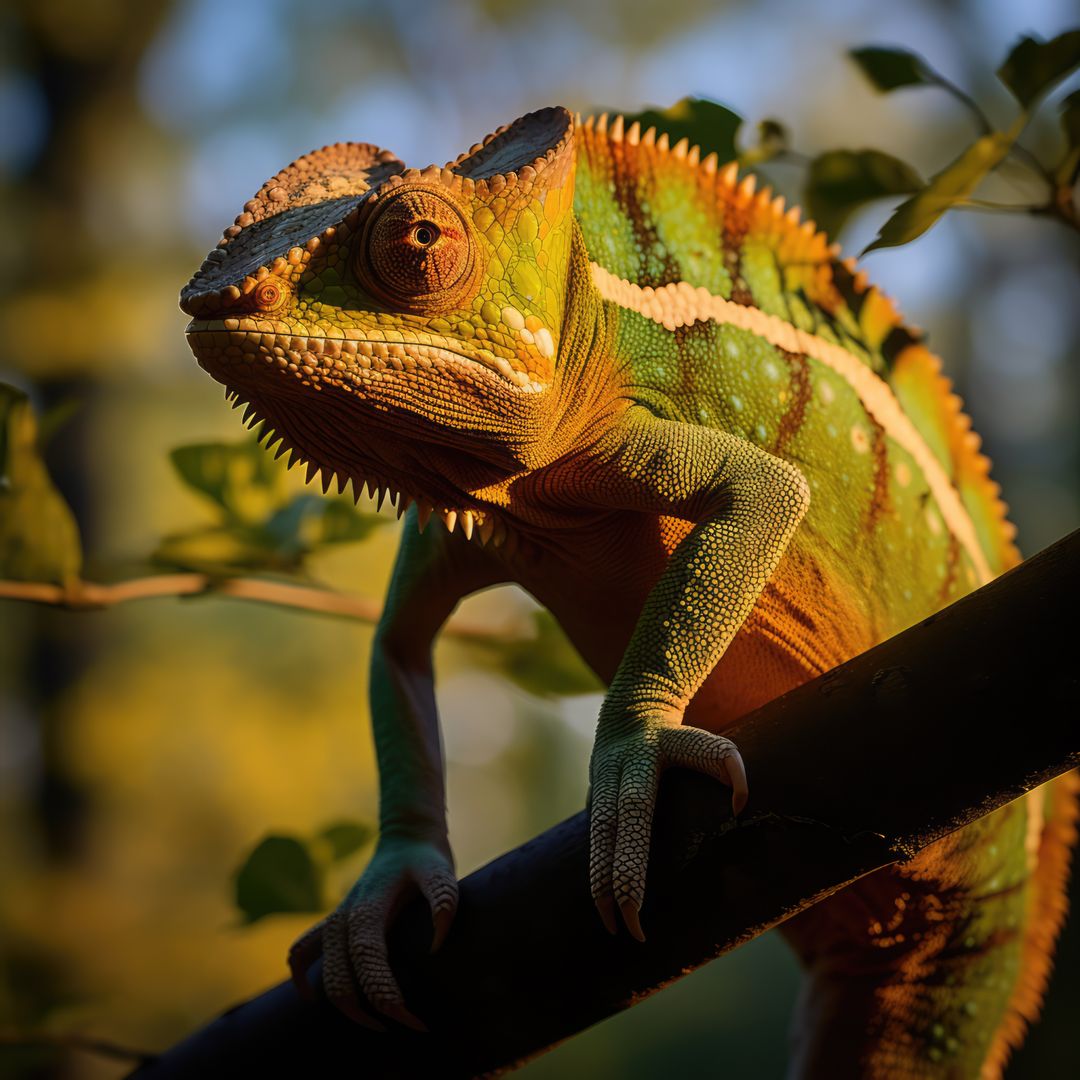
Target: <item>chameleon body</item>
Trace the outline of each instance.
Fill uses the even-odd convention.
[[[294,946],[291,963],[298,974],[322,951],[329,996],[362,1023],[356,985],[371,1009],[414,1025],[387,963],[384,931],[403,895],[419,887],[432,906],[437,944],[451,924],[457,893],[445,827],[443,771],[432,681],[431,640],[461,597],[500,582],[518,582],[550,610],[607,687],[590,768],[591,888],[603,924],[638,937],[657,775],[669,763],[700,769],[731,785],[736,811],[747,798],[743,761],[721,732],[750,709],[871,647],[1007,569],[1019,559],[988,464],[936,360],[883,296],[813,226],[711,156],[616,118],[576,122],[564,109],[544,109],[500,130],[444,168],[408,169],[391,154],[365,144],[336,144],[302,158],[266,183],[181,294],[197,361],[313,476],[396,494],[408,519],[371,662],[372,713],[380,770],[381,837],[371,864],[339,909]],[[792,1076],[994,1077],[1038,1010],[1062,913],[1077,786],[1070,778],[1043,788],[938,843],[911,862],[868,878],[784,924],[808,974],[793,1037]]]

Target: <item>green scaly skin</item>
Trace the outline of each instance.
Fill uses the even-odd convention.
[[[262,187],[181,295],[196,358],[309,474],[395,494],[407,525],[372,655],[371,706],[380,771],[380,841],[369,867],[339,909],[297,943],[289,959],[299,983],[321,950],[327,993],[350,1017],[376,1024],[368,1009],[416,1027],[387,963],[385,930],[404,897],[419,888],[432,908],[437,947],[457,907],[430,655],[434,636],[462,597],[497,583],[517,582],[549,608],[607,687],[590,768],[591,890],[603,924],[640,938],[651,823],[659,775],[671,763],[698,769],[730,785],[736,813],[748,798],[745,765],[723,730],[748,710],[894,634],[1016,562],[1010,529],[970,427],[932,357],[891,307],[810,225],[693,148],[607,118],[576,125],[563,109],[548,109],[516,121],[442,169],[408,170],[393,155],[366,144],[337,144],[302,158]],[[1074,800],[1059,784],[961,831],[900,870],[881,872],[788,923],[786,932],[808,968],[810,990],[799,1017],[793,1068],[796,1076],[993,1077],[1037,1009],[1060,916]]]

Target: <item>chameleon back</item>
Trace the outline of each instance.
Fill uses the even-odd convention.
[[[600,293],[617,306],[628,394],[664,418],[722,428],[800,466],[812,489],[811,505],[780,570],[721,664],[726,680],[751,679],[760,668],[750,638],[813,638],[819,649],[785,668],[785,681],[802,681],[916,622],[1018,563],[1014,532],[979,441],[938,361],[883,294],[813,226],[727,166],[663,135],[601,116],[578,127],[575,209]],[[795,1040],[798,1075],[907,1077],[996,1075],[1038,1011],[1064,911],[1069,852],[1075,838],[1077,777],[1069,776],[944,840],[898,872],[876,875],[787,924],[786,932],[810,972]],[[836,600],[828,606],[806,591],[808,581]],[[815,624],[810,635],[791,627],[799,622]]]

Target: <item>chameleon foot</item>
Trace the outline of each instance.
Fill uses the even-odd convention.
[[[593,898],[605,928],[614,935],[617,931],[616,907],[629,933],[640,942],[646,940],[638,917],[644,899],[652,824],[660,773],[669,764],[703,772],[732,787],[732,812],[738,815],[746,804],[748,791],[744,764],[736,747],[729,739],[695,727],[655,725],[628,737],[601,743],[594,750],[591,771],[590,810],[590,884]]]
[[[407,1007],[388,961],[386,932],[402,903],[418,890],[425,897],[431,910],[434,932],[431,946],[433,953],[442,945],[456,912],[459,891],[450,858],[439,847],[425,842],[384,839],[361,877],[337,910],[302,936],[290,949],[289,964],[294,984],[303,996],[311,996],[306,971],[322,952],[323,960],[323,986],[330,1002],[353,1021],[376,1030],[386,1030],[361,1004],[362,998],[373,1011],[419,1032],[428,1028]]]

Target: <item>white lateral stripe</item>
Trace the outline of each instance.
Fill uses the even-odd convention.
[[[732,302],[682,281],[657,288],[642,287],[617,277],[594,261],[591,266],[594,283],[602,296],[671,330],[700,321],[710,320],[749,331],[790,352],[810,356],[829,367],[853,388],[870,417],[910,455],[921,469],[949,529],[967,551],[982,585],[993,577],[960,495],[885,381],[844,348],[795,327],[780,318],[756,308]]]

